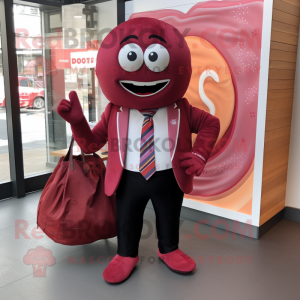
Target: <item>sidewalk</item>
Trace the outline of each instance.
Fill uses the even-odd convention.
[[[24,167],[25,178],[27,176],[28,176],[40,173],[49,172],[53,171],[53,169],[46,166],[47,157],[46,156],[46,149],[44,148],[39,148],[35,149],[32,149],[23,151]],[[10,181],[9,155],[10,154],[6,153],[4,154],[0,154],[0,182]]]

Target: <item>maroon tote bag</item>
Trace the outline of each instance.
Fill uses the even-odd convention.
[[[43,191],[38,205],[37,214],[37,224],[47,236],[49,236],[55,242],[66,245],[80,245],[90,243],[102,239],[112,238],[116,236],[116,210],[115,195],[111,196],[107,196],[104,191],[105,166],[101,158],[96,154],[86,156],[82,153],[77,156],[73,156],[73,150],[74,138],[72,138],[69,150],[66,156],[60,159],[53,173],[49,179]]]

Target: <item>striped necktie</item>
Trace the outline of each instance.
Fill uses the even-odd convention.
[[[147,180],[154,174],[156,170],[155,163],[154,140],[154,132],[153,117],[155,113],[156,113],[158,109],[148,109],[146,110],[142,110],[138,111],[144,116],[144,118],[141,135],[140,158],[140,163],[139,170],[146,180]]]

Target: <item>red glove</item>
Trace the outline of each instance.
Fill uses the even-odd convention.
[[[181,162],[180,165],[181,167],[186,168],[186,173],[189,175],[193,175],[200,176],[205,166],[205,161],[196,154],[194,154],[190,152],[189,152],[181,155],[179,158]]]
[[[75,91],[71,91],[69,94],[70,101],[69,101],[65,99],[62,100],[57,108],[57,111],[60,116],[65,120],[72,125],[80,122],[85,118],[82,109],[81,105],[79,101],[77,93]]]

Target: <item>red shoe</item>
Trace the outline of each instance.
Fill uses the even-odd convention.
[[[173,251],[166,254],[161,254],[157,249],[157,253],[160,258],[161,259],[165,262],[170,269],[176,272],[181,273],[187,273],[191,272],[196,268],[196,264],[194,260],[180,250],[178,249]]]
[[[112,283],[119,283],[123,281],[128,278],[128,277],[139,260],[139,256],[138,255],[134,258],[130,257],[126,257],[120,256],[117,254],[105,269],[103,273],[103,277],[107,282]]]

